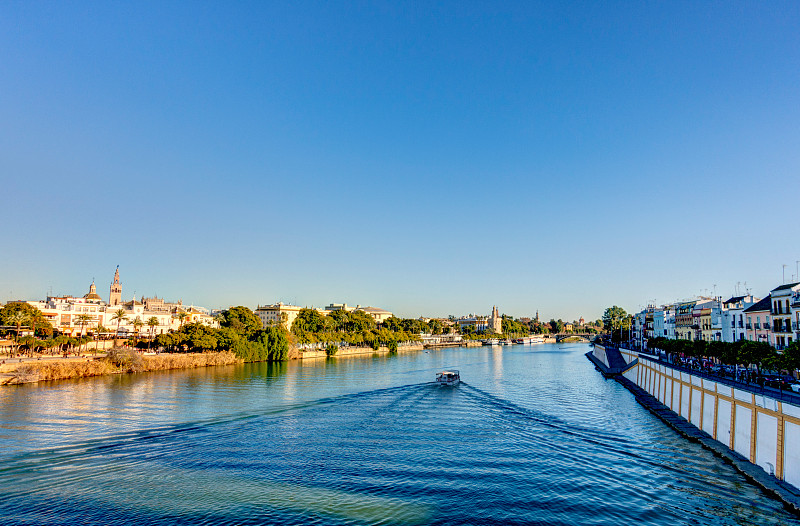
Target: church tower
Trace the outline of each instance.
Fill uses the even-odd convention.
[[[122,305],[121,294],[121,287],[119,273],[119,266],[117,266],[114,277],[114,279],[110,287],[110,295],[109,306]]]

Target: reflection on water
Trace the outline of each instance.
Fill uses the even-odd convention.
[[[23,386],[0,390],[0,437],[3,445],[0,484],[0,515],[12,523],[37,524],[590,524],[798,524],[797,520],[715,457],[678,436],[637,405],[630,394],[614,382],[604,381],[583,356],[585,344],[442,350],[437,352],[324,359],[304,363],[243,365],[58,382],[47,387]],[[432,385],[435,371],[450,367],[461,369],[463,384],[456,387]]]

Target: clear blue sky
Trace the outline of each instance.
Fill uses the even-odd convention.
[[[332,301],[384,307],[404,316],[488,313],[494,303],[509,315],[596,319],[612,303],[632,311],[652,300],[663,302],[706,292],[731,295],[738,280],[762,295],[781,282],[781,264],[790,278],[800,257],[797,207],[800,184],[800,12],[799,2],[465,2],[0,2],[0,7],[0,212],[3,244],[0,253],[0,299],[41,299],[48,293],[84,294],[93,276],[105,298],[116,264],[120,264],[124,297],[154,294],[214,308],[282,301],[319,306]]]

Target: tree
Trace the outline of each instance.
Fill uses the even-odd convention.
[[[144,325],[144,323],[139,316],[136,316],[136,317],[131,323],[134,329],[134,346],[138,336],[140,330]]]
[[[92,316],[85,314],[81,314],[76,317],[76,320],[81,327],[80,337],[85,336],[85,329],[87,324],[92,320]]]
[[[127,319],[124,309],[118,309],[114,314],[111,319],[111,321],[117,321],[117,329],[115,334],[114,343],[114,347],[118,347],[118,340],[120,328],[121,323]]]
[[[148,351],[150,348],[150,344],[154,338],[154,334],[155,328],[159,325],[159,321],[157,317],[153,316],[149,318],[148,317],[147,324],[150,328],[150,339],[148,343]]]
[[[626,330],[630,330],[631,324],[631,317],[627,314],[625,310],[615,305],[606,309],[605,310],[602,318],[604,329],[611,333],[612,341],[616,341],[618,342],[622,340],[622,332]]]
[[[430,333],[435,335],[438,334],[442,334],[444,327],[441,321],[437,319],[431,319],[428,323],[430,329]]]
[[[336,310],[331,312],[326,316],[327,328],[332,331],[345,331],[347,327],[349,320],[349,313],[343,310]]]
[[[42,312],[37,308],[25,302],[11,302],[0,308],[0,325],[17,325],[9,319],[16,313],[21,313],[26,317],[27,321],[21,322],[31,327],[35,335],[37,327],[40,333],[48,336],[52,335],[53,330],[52,326],[47,320]]]
[[[783,351],[783,366],[790,371],[792,371],[800,369],[800,341],[794,341],[786,346]]]
[[[187,318],[189,316],[187,312],[180,310],[182,311],[178,311],[175,317],[179,319],[179,331],[183,326],[184,322]]]
[[[195,322],[183,325],[179,331],[175,334],[179,346],[186,346],[188,351],[200,352],[208,350],[214,350],[218,345],[217,335],[218,331],[201,323]]]
[[[224,350],[233,350],[235,346],[243,337],[229,327],[223,327],[218,330],[216,335],[217,339],[217,348]]]
[[[95,349],[95,355],[98,350],[99,346],[99,339],[102,333],[105,333],[110,331],[102,325],[98,323],[94,329],[94,334],[96,346]]]
[[[178,339],[175,334],[163,333],[156,336],[155,341],[157,348],[162,348],[167,351],[173,351],[176,345],[177,345]]]
[[[41,346],[40,341],[36,338],[32,336],[25,336],[19,340],[18,344],[20,349],[24,347],[27,351],[27,354],[32,355],[35,350]]]
[[[759,342],[746,340],[740,345],[738,356],[738,362],[747,365],[756,365],[757,370],[760,374],[762,364],[770,361],[771,355],[776,353],[775,349],[765,342]]]
[[[325,317],[321,313],[314,309],[302,308],[299,312],[292,325],[291,330],[294,334],[299,335],[306,333],[317,333],[323,331],[325,328]]]
[[[18,311],[13,313],[6,317],[7,323],[8,321],[10,325],[14,325],[16,328],[16,336],[15,341],[19,349],[20,332],[22,325],[27,323],[29,318],[27,314],[20,311]]]
[[[625,329],[628,327],[625,326],[628,321],[628,315],[624,309],[615,305],[606,309],[605,310],[602,319],[604,330],[609,331]]]
[[[219,324],[223,327],[229,327],[244,337],[249,338],[262,328],[261,320],[249,308],[242,306],[237,306],[221,312],[222,320]]]
[[[338,351],[338,346],[332,343],[329,343],[326,347],[326,356],[331,357],[329,356],[334,356]]]

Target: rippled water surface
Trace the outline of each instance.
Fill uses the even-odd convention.
[[[678,436],[644,409],[616,382],[604,380],[583,356],[586,344],[457,349],[382,356],[347,357],[280,365],[257,364],[27,385],[0,390],[0,516],[5,524],[503,524],[800,524],[796,518],[712,454]],[[436,370],[459,368],[464,382],[455,388],[431,385]]]

